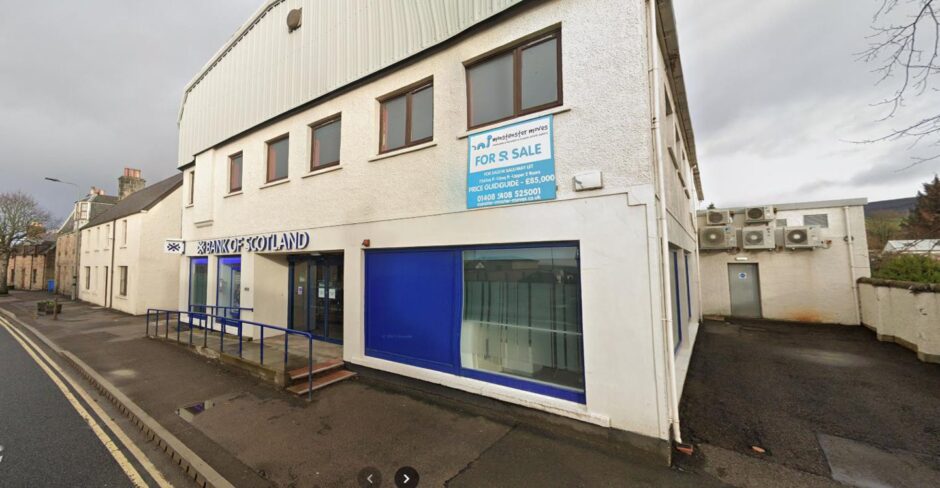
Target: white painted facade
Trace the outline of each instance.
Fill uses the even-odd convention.
[[[871,276],[864,216],[865,199],[769,205],[776,209],[776,221],[770,224],[776,228],[776,250],[761,250],[701,251],[703,310],[704,315],[732,316],[728,266],[737,263],[757,264],[759,272],[760,304],[764,318],[773,320],[856,325],[860,325],[857,279]],[[803,226],[808,215],[825,215],[829,226],[820,229],[823,246],[813,249],[785,249],[782,245],[782,227],[786,226]],[[735,213],[733,227],[739,229],[744,228],[744,208],[731,209]],[[699,212],[700,225],[705,225],[705,212]]]
[[[344,91],[247,130],[226,129],[186,165],[191,146],[183,146],[183,132],[193,128],[181,123],[182,237],[186,242],[186,258],[197,257],[197,241],[292,231],[308,232],[311,241],[303,252],[342,252],[345,278],[343,357],[347,361],[658,439],[669,439],[677,400],[669,389],[681,390],[699,320],[698,266],[695,209],[700,193],[684,97],[678,94],[682,68],[664,65],[659,42],[649,43],[649,2],[548,0],[527,2],[440,47]],[[368,250],[381,249],[554,242],[577,242],[580,251],[585,403],[578,403],[370,356],[365,353],[365,255]],[[468,131],[466,70],[463,64],[537,33],[560,27],[564,105]],[[467,210],[467,134],[546,115],[554,115],[554,146],[557,199],[550,201]],[[430,76],[434,85],[433,141],[379,155],[379,97]],[[288,252],[241,252],[240,306],[254,308],[242,318],[286,327],[290,290]],[[689,286],[682,274],[683,340],[676,349],[669,343],[663,315],[670,306],[663,287],[662,232],[667,232],[669,243],[689,260]],[[310,173],[311,124],[337,114],[341,116],[342,136],[339,165]],[[290,134],[289,178],[265,184],[266,140]],[[289,36],[283,22],[289,6],[303,2],[282,2],[266,12],[275,26],[266,42],[281,45],[278,36]],[[662,100],[654,104],[650,65],[652,58],[674,108],[667,116]],[[573,176],[586,171],[602,172],[603,188],[575,192]],[[189,259],[179,261],[178,309],[189,307]],[[243,154],[242,190],[229,193],[229,156]],[[208,305],[215,304],[219,257],[208,256]],[[221,121],[231,112],[202,108],[205,117]],[[658,164],[662,164],[664,195],[658,191]],[[240,49],[237,43],[213,71]],[[304,27],[314,26],[304,6]],[[184,118],[194,97],[191,92],[183,108]],[[653,119],[659,123],[658,141],[653,138]],[[660,226],[660,197],[667,211]],[[672,11],[667,1],[657,11]],[[672,379],[673,358],[677,385]]]
[[[178,271],[179,255],[164,253],[164,239],[179,237],[181,206],[180,187],[177,188],[149,209],[97,225],[82,229],[79,274],[79,299],[134,315],[144,315],[148,308],[175,309],[178,301],[180,282]],[[122,266],[127,268],[126,286],[122,293]]]

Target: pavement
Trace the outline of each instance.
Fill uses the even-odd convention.
[[[727,483],[742,486],[874,486],[911,487],[940,486],[940,365],[919,362],[913,353],[897,345],[877,341],[874,333],[863,327],[778,323],[759,321],[733,320],[729,322],[705,321],[700,330],[680,408],[684,441],[696,444],[695,456],[680,460],[680,468],[710,474]]]
[[[649,462],[642,454],[599,447],[580,423],[482,398],[461,402],[425,390],[364,378],[348,380],[317,391],[309,402],[235,368],[193,353],[188,347],[144,337],[144,319],[77,303],[66,303],[58,322],[48,317],[34,318],[35,301],[47,296],[16,291],[11,298],[0,299],[0,308],[7,309],[61,348],[82,360],[236,487],[356,486],[356,475],[367,466],[376,468],[389,487],[398,468],[411,466],[420,474],[420,486],[560,487],[595,486],[724,486],[710,473],[690,471]],[[208,400],[211,406],[188,420],[177,414],[179,408]]]

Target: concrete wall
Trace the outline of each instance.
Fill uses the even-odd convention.
[[[789,225],[803,225],[803,215],[827,213],[830,227],[820,230],[825,247],[808,250],[787,250],[780,247],[774,250],[744,251],[701,251],[701,264],[703,304],[703,314],[727,316],[731,314],[728,263],[758,263],[763,318],[789,321],[859,325],[858,301],[855,293],[856,279],[870,275],[863,207],[857,204],[848,207],[849,223],[847,227],[844,206],[824,206],[784,210],[778,209],[777,219],[787,219]],[[738,211],[735,217],[734,227],[743,228],[743,212]],[[850,252],[854,255],[854,270],[850,265]],[[704,225],[704,216],[700,215],[700,225]],[[778,246],[782,243],[778,232]],[[850,226],[851,236],[847,238]]]
[[[884,280],[863,280],[859,282],[862,323],[876,332],[879,340],[898,343],[916,352],[919,359],[926,362],[940,363],[940,286],[920,283],[913,283]]]

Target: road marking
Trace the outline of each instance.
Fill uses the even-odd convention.
[[[50,368],[54,368],[64,380],[68,382],[131,453],[154,480],[160,488],[173,488],[170,484],[136,445],[126,435],[109,416],[82,388],[77,385],[28,337],[7,321],[4,317],[0,316],[0,323],[21,345],[33,359],[53,381],[80,416],[89,424],[96,435],[105,446],[125,473],[137,487],[147,487],[146,483],[137,471],[107,434],[77,400],[71,392],[59,378]],[[36,353],[43,357],[49,366],[39,358]]]

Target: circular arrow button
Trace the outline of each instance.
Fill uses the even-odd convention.
[[[395,483],[398,488],[413,488],[418,486],[419,478],[419,474],[415,468],[408,466],[404,466],[397,471],[394,479]]]
[[[366,467],[359,471],[357,476],[357,480],[361,488],[377,488],[381,486],[382,478],[380,471],[374,467]]]

